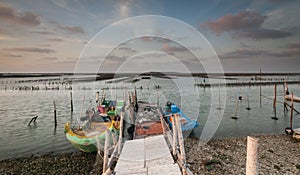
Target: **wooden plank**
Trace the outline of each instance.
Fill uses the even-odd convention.
[[[149,137],[145,139],[145,148],[146,166],[149,167],[156,167],[162,165],[166,165],[174,163],[173,159],[169,151],[168,145],[167,144],[165,140],[163,135],[158,135],[160,136]]]
[[[118,175],[133,174],[145,175],[149,174],[153,175],[156,174],[177,175],[181,173],[179,166],[175,164],[173,159],[170,153],[169,148],[167,144],[163,135],[154,136],[148,137],[144,139],[139,139],[128,141],[126,141],[123,148],[114,172]]]
[[[168,175],[180,175],[181,173],[179,166],[176,164],[171,164],[169,165],[160,166],[154,167],[149,167],[148,170],[148,175],[161,175],[159,174]]]
[[[117,172],[121,172],[131,170],[129,169],[143,168],[145,167],[145,163],[144,146],[144,139],[136,139],[138,140],[134,140],[126,141],[123,148],[117,164],[115,170]]]

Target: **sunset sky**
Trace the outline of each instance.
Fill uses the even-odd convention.
[[[116,1],[108,0],[44,0],[11,0],[9,1],[0,1],[0,72],[74,72],[79,63],[84,66],[79,70],[83,72],[95,71],[91,66],[102,64],[99,71],[115,71],[126,64],[134,65],[142,71],[158,70],[162,69],[170,71],[176,70],[178,66],[184,64],[191,72],[205,72],[205,64],[199,67],[195,57],[185,43],[192,43],[188,46],[196,50],[202,50],[204,60],[210,59],[211,54],[207,53],[206,45],[214,50],[225,72],[259,72],[259,68],[264,72],[300,72],[300,1],[294,0],[232,0],[182,1],[170,0],[166,1],[156,0],[147,1],[135,0]],[[200,41],[192,37],[188,38],[185,32],[179,29],[181,24],[190,26],[191,31],[196,30],[205,38]],[[147,15],[163,16],[164,18],[156,20],[152,18],[143,18],[143,23],[134,20],[126,21],[127,18],[136,17],[136,16]],[[165,21],[167,16],[178,22],[176,26],[168,25]],[[129,37],[148,31],[158,35],[149,36]],[[133,28],[120,29],[124,24],[135,23]],[[111,29],[106,36],[102,35],[107,28]],[[117,26],[120,30],[112,30]],[[87,48],[96,47],[92,51]],[[123,42],[117,41],[122,38]]]

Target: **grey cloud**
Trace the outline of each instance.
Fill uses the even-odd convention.
[[[26,47],[22,48],[4,48],[4,50],[12,51],[23,52],[28,52],[43,53],[54,53],[55,51],[51,49],[41,48],[29,47]]]
[[[40,24],[41,22],[38,15],[31,12],[19,12],[13,9],[12,7],[2,3],[0,3],[0,19],[8,23],[12,23],[22,25],[32,26],[36,26]]]

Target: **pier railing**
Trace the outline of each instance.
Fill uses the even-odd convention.
[[[163,118],[164,117],[161,117],[161,121],[163,129],[164,136],[166,137],[169,144],[172,149],[172,154],[175,161],[179,166],[181,170],[183,175],[191,175],[193,174],[187,166],[186,163],[186,158],[184,144],[183,133],[182,135],[181,125],[178,114],[174,114],[173,116],[172,114],[172,131],[169,126]]]

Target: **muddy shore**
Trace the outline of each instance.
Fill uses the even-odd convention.
[[[185,147],[188,165],[194,174],[245,174],[246,170],[246,137],[242,137],[240,138],[231,138],[213,139],[203,146],[199,145],[199,141],[197,139],[189,138],[185,141]],[[74,153],[54,154],[55,153],[38,156],[32,156],[13,159],[9,159],[0,161],[0,174],[101,174],[102,164],[101,160],[97,158],[96,154],[88,154],[80,152],[72,152]],[[285,135],[260,135],[262,136],[254,136],[259,139],[259,174],[300,174],[300,143]]]

